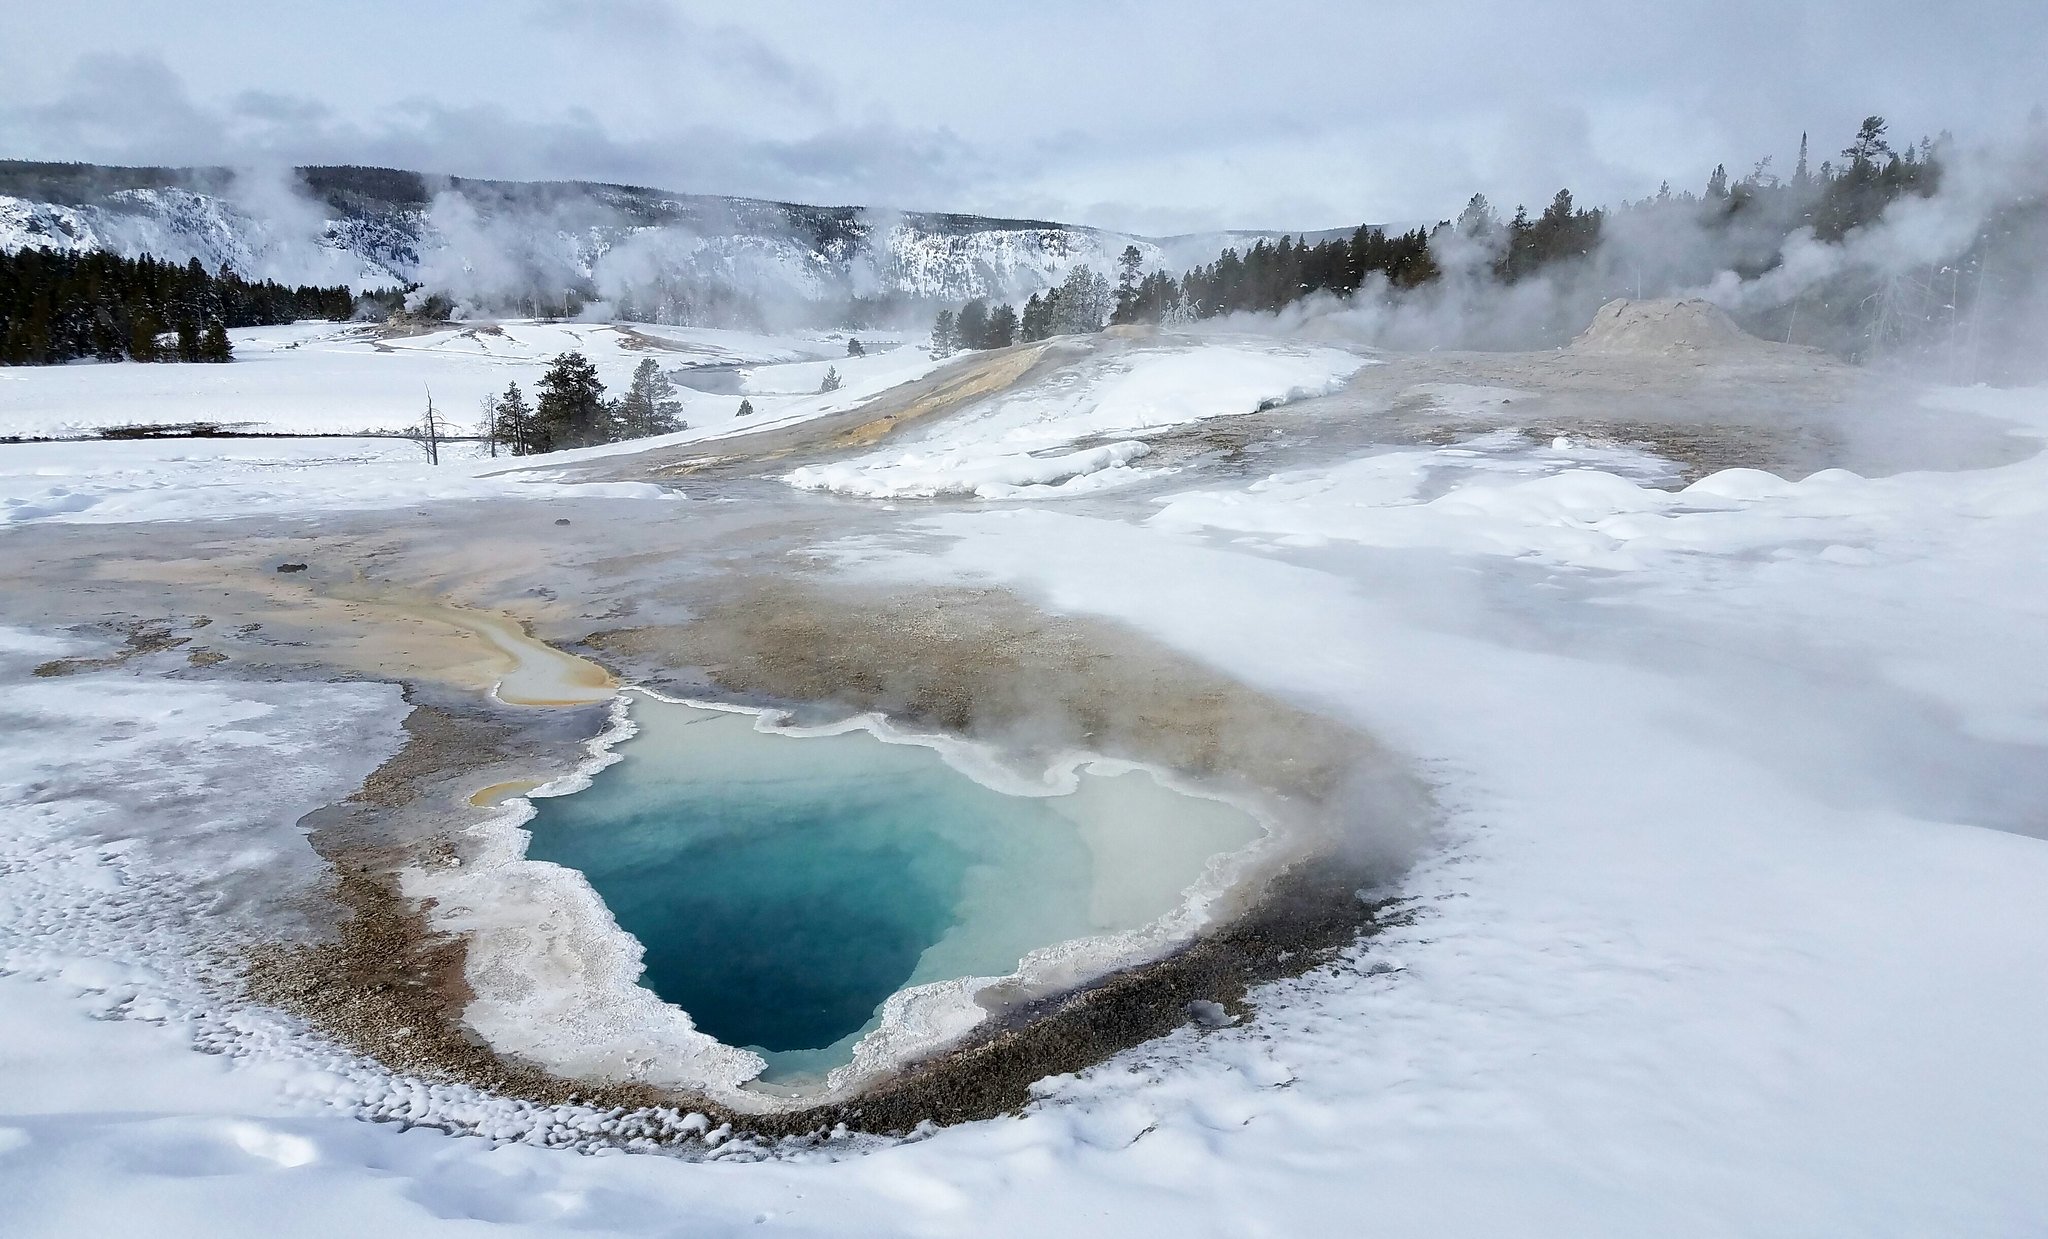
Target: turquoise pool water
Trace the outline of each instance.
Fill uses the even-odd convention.
[[[854,1043],[876,1024],[882,1002],[907,985],[1014,972],[1025,953],[1066,940],[1140,927],[1175,908],[1212,856],[1244,847],[1261,833],[1255,820],[1234,806],[1172,792],[1143,772],[1084,777],[1075,793],[1050,797],[1008,796],[965,777],[926,746],[885,743],[865,731],[806,738],[758,731],[754,717],[636,698],[632,710],[640,730],[584,792],[537,800],[528,856],[581,870],[622,927],[645,947],[643,986],[689,1013],[699,1030],[768,1059],[767,1081],[816,1075],[850,1059]]]

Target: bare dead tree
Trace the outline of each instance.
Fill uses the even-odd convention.
[[[486,443],[489,456],[494,459],[498,454],[499,442],[504,430],[499,413],[498,399],[495,394],[488,393],[481,398],[479,409],[481,415],[478,427],[479,433]]]
[[[439,462],[438,454],[439,444],[445,433],[445,427],[434,403],[429,385],[427,389],[427,405],[419,426],[417,441],[422,445],[429,463],[437,466]]]

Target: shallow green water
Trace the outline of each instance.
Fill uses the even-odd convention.
[[[1143,773],[1087,777],[1073,794],[1038,798],[1003,795],[957,772],[927,747],[885,743],[864,732],[803,739],[756,731],[753,717],[637,699],[632,710],[641,732],[619,748],[623,757],[578,794],[537,800],[528,856],[582,870],[618,922],[645,947],[643,986],[690,1013],[699,1029],[727,1043],[759,1049],[770,1062],[769,1079],[818,1073],[845,1062],[889,995],[909,985],[1012,972],[1026,952],[1062,941],[1141,926],[1172,909],[1212,855],[1243,846],[1259,834],[1254,820],[1232,807],[1171,792]]]

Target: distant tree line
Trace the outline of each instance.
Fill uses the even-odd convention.
[[[1553,275],[1565,291],[1555,306],[1554,332],[1575,331],[1601,301],[1623,296],[1654,297],[1703,286],[1731,261],[1740,277],[1753,278],[1781,264],[1785,245],[1803,228],[1823,243],[1839,242],[1905,196],[1930,196],[1941,186],[1946,138],[1893,148],[1883,117],[1868,117],[1839,158],[1811,166],[1804,136],[1794,173],[1780,178],[1765,159],[1739,180],[1717,166],[1699,193],[1674,192],[1667,183],[1655,196],[1607,209],[1581,207],[1563,188],[1535,215],[1521,205],[1504,221],[1483,194],[1473,196],[1456,219],[1397,233],[1362,225],[1347,238],[1262,240],[1179,275],[1146,270],[1136,245],[1122,251],[1113,289],[1085,266],[1075,267],[1061,286],[1031,297],[1019,318],[979,300],[940,313],[933,334],[934,352],[994,348],[1051,335],[1100,331],[1107,324],[1186,322],[1245,312],[1270,313],[1310,296],[1394,298],[1443,279],[1447,260],[1504,286]],[[1987,248],[2014,250],[2043,231],[2036,220],[2023,226],[2008,214],[1970,251],[1916,282],[1847,273],[1815,293],[1756,315],[1749,326],[1765,335],[1858,355],[1921,332],[1945,313],[1954,319],[1965,278],[1984,269]],[[1634,236],[1703,236],[1693,255],[1660,253],[1657,269],[1600,250],[1610,228],[1623,226]]]
[[[1176,277],[1164,272],[1144,273],[1142,252],[1133,244],[1120,254],[1115,285],[1085,264],[1074,266],[1060,286],[1030,296],[1020,315],[1007,303],[991,307],[982,299],[971,300],[957,311],[940,310],[933,333],[933,351],[942,356],[960,349],[992,349],[1064,334],[1096,333],[1107,325],[1177,322],[1239,312],[1272,311],[1318,291],[1349,296],[1376,272],[1398,287],[1412,287],[1437,276],[1425,229],[1388,237],[1380,228],[1360,227],[1351,238],[1297,244],[1290,234],[1276,243],[1260,240],[1243,253],[1227,248],[1216,261]]]
[[[1132,246],[1122,256],[1123,276],[1118,284],[1118,322],[1161,322],[1179,319],[1204,319],[1232,313],[1276,311],[1287,304],[1321,292],[1345,297],[1358,291],[1376,273],[1396,287],[1412,287],[1434,280],[1439,274],[1425,229],[1388,236],[1381,228],[1361,226],[1347,239],[1328,239],[1311,246],[1284,235],[1278,243],[1258,241],[1241,256],[1234,248],[1225,250],[1216,261],[1190,271],[1179,282],[1162,273],[1138,279],[1139,256]]]
[[[934,324],[932,351],[942,357],[962,349],[977,350],[1001,348],[1017,342],[1031,342],[1062,334],[1080,334],[1100,331],[1116,304],[1107,279],[1085,264],[1070,269],[1062,285],[1031,295],[1021,313],[1007,301],[991,307],[983,298],[971,299],[957,312],[941,309]]]
[[[1802,134],[1796,165],[1789,176],[1780,176],[1766,157],[1733,181],[1724,165],[1715,167],[1700,195],[1661,188],[1656,196],[1621,206],[1615,216],[1651,230],[1673,220],[1694,225],[1716,242],[1711,252],[1734,256],[1734,270],[1749,280],[1781,265],[1787,242],[1802,229],[1822,243],[1840,244],[1855,230],[1876,223],[1893,204],[1908,197],[1932,197],[1942,185],[1951,138],[1948,134],[1893,148],[1884,118],[1870,115],[1838,158],[1810,166],[1807,138]],[[1929,353],[1955,344],[1973,296],[1997,285],[1984,282],[1987,237],[1980,237],[1961,252],[1916,271],[1843,268],[1793,299],[1752,313],[1744,325],[1765,338],[1810,344],[1853,358]],[[1647,295],[1704,283],[1715,274],[1698,265],[1665,273]],[[1991,215],[1992,233],[2011,225],[2014,214],[2039,216],[2040,204],[2013,203]],[[2039,250],[2027,258],[2023,244],[1993,268],[2037,270]],[[1625,272],[1608,272],[1606,286],[1617,295],[1632,295]]]
[[[687,428],[674,384],[651,357],[639,361],[625,395],[609,399],[593,364],[578,351],[559,354],[535,386],[537,400],[531,402],[515,382],[502,395],[485,398],[480,432],[494,455],[501,446],[514,455],[524,456],[677,432]]]
[[[270,281],[251,282],[228,270],[209,274],[196,258],[183,266],[144,256],[133,260],[105,252],[61,253],[46,249],[26,249],[0,256],[0,365],[56,364],[83,358],[161,362],[225,362],[233,358],[227,328],[289,323],[304,318],[348,319],[355,311],[355,298],[347,287],[284,286]]]

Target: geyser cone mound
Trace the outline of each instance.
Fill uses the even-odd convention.
[[[1692,298],[1671,300],[1641,300],[1619,299],[1608,302],[1596,312],[1589,327],[1572,341],[1571,350],[1580,353],[1649,356],[1724,354],[1770,349],[1771,344],[1745,332],[1724,310],[1703,299]]]

